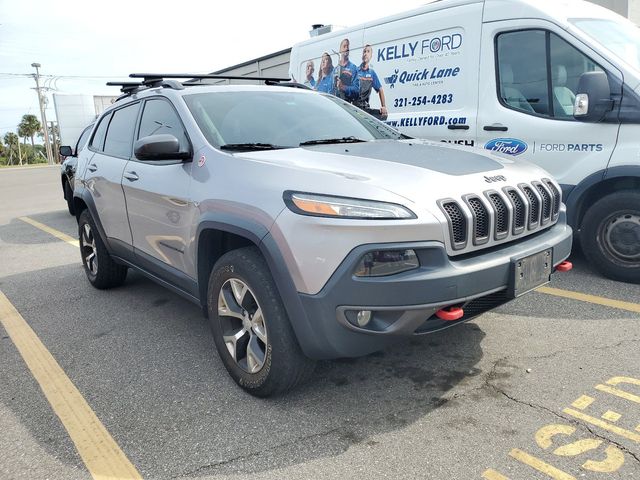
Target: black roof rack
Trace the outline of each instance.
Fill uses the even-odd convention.
[[[143,78],[145,82],[146,80],[171,79],[177,79],[181,78],[190,79],[212,79],[235,80],[249,80],[269,82],[289,82],[290,78],[271,77],[249,76],[218,75],[214,74],[181,74],[153,73],[133,73],[128,76],[131,78]]]
[[[126,94],[134,93],[136,91],[143,85],[139,82],[107,82],[106,85],[109,86],[120,86],[121,90],[120,91]]]
[[[310,88],[300,83],[290,81],[288,78],[244,76],[208,74],[177,74],[155,73],[133,73],[128,76],[131,78],[142,78],[141,82],[107,82],[107,86],[120,86],[122,94],[116,101],[129,96],[144,89],[161,87],[182,90],[187,86],[208,85],[200,83],[202,79],[239,80],[261,81],[268,85],[275,85],[305,89]],[[173,79],[188,79],[184,82],[179,82]]]

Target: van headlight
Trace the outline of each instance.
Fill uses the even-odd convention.
[[[286,191],[283,196],[285,203],[290,210],[298,214],[325,217],[332,217],[350,219],[368,219],[381,220],[404,219],[413,219],[418,218],[412,211],[401,205],[391,203],[344,197],[332,196]]]

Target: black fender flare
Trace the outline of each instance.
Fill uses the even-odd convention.
[[[567,215],[568,223],[575,231],[579,230],[579,223],[583,215],[582,206],[585,196],[590,190],[593,187],[600,183],[618,178],[629,177],[640,179],[640,165],[623,165],[595,172],[588,176],[575,186],[567,185],[561,185],[565,197],[564,202],[567,208]]]
[[[243,237],[255,244],[263,255],[266,261],[279,293],[297,339],[302,349],[307,356],[314,357],[317,348],[312,341],[314,336],[297,289],[289,272],[283,256],[276,242],[270,234],[267,227],[251,219],[241,218],[225,213],[211,213],[203,215],[197,229],[196,238],[197,251],[200,249],[200,237],[203,232],[210,229],[226,232]],[[199,283],[198,288],[201,303],[204,309],[206,305],[206,294],[207,286]],[[200,268],[199,254],[196,250],[196,266]],[[200,271],[197,275],[200,279]]]

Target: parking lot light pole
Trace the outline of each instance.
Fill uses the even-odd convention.
[[[48,131],[48,125],[45,112],[44,103],[39,80],[39,67],[41,67],[41,64],[35,62],[30,65],[36,69],[36,73],[34,76],[36,83],[37,87],[37,91],[41,116],[41,121],[44,133],[45,147],[47,159],[48,164],[53,164],[53,158],[52,149],[49,138]]]

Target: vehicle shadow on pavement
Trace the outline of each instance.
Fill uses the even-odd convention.
[[[0,225],[0,241],[8,244],[19,245],[34,245],[61,242],[61,240],[50,234],[37,228],[36,227],[17,218],[13,218],[8,224]],[[29,218],[68,235],[75,239],[78,237],[78,229],[76,219],[65,210],[39,214],[29,215]]]
[[[384,351],[361,358],[319,362],[311,382],[286,395],[268,400],[253,398],[238,388],[227,374],[217,355],[207,322],[198,307],[131,271],[125,286],[105,292],[92,288],[77,267],[68,265],[4,278],[2,290],[39,336],[136,467],[147,478],[258,472],[304,463],[314,459],[338,455],[355,445],[375,446],[383,434],[410,426],[434,411],[448,407],[447,392],[483,373],[476,366],[482,357],[483,331],[472,322],[424,337],[410,339]],[[2,404],[11,409],[39,443],[53,456],[74,465],[79,461],[67,437],[3,330],[0,353],[5,367],[0,374]],[[496,395],[490,391],[480,391],[481,395]]]

